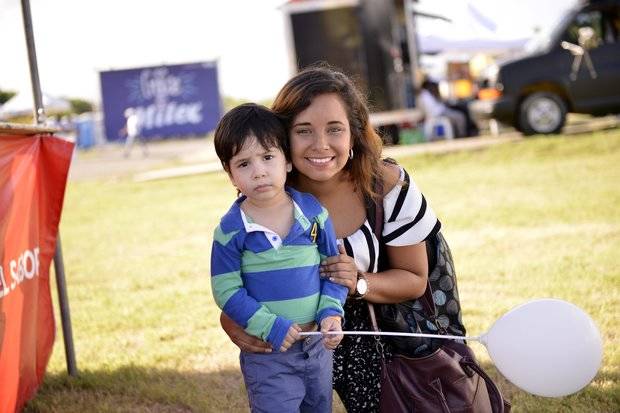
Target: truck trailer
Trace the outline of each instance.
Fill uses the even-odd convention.
[[[310,65],[325,62],[349,75],[368,98],[371,124],[379,130],[386,144],[397,144],[405,131],[413,127],[423,119],[423,113],[415,108],[414,87],[414,76],[417,66],[416,38],[413,11],[413,0],[292,0],[282,6],[287,34],[291,75]]]

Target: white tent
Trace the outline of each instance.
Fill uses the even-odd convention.
[[[502,52],[507,53],[513,51],[522,51],[528,40],[527,38],[502,40],[486,38],[450,39],[438,36],[428,35],[430,36],[418,36],[420,52],[424,54],[453,53],[493,53],[497,54]]]
[[[32,114],[34,105],[32,93],[20,92],[0,107],[0,119],[6,119],[11,117]],[[67,111],[71,109],[71,104],[67,99],[56,97],[43,92],[42,97],[43,105],[47,113],[54,112]]]
[[[486,53],[497,54],[522,50],[525,44],[533,33],[523,33],[519,35],[503,30],[505,25],[500,24],[494,19],[484,13],[474,4],[480,2],[469,0],[469,1],[448,3],[447,1],[423,1],[424,6],[420,6],[416,9],[421,14],[417,19],[418,43],[419,51],[423,54],[457,53],[466,54]],[[429,13],[442,18],[424,18]],[[502,14],[502,19],[507,18]]]

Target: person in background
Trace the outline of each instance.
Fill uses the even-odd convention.
[[[214,143],[217,154],[232,183],[241,195],[224,216],[215,231],[211,256],[212,290],[217,305],[248,334],[262,340],[274,352],[260,353],[241,351],[240,360],[251,410],[255,412],[330,412],[332,407],[332,351],[340,342],[342,335],[313,336],[300,340],[301,331],[340,331],[347,288],[319,276],[319,261],[338,254],[334,230],[326,209],[313,196],[285,187],[286,178],[292,167],[285,150],[288,146],[286,131],[278,118],[267,108],[254,104],[243,104],[229,111],[221,120],[215,132]]]
[[[442,100],[439,92],[439,88],[437,83],[426,78],[421,84],[418,96],[418,104],[423,110],[426,119],[442,116],[448,118],[454,128],[455,133],[455,137],[463,137],[467,136],[467,118],[463,112],[448,107]]]
[[[148,157],[148,149],[146,141],[141,134],[141,122],[137,112],[134,108],[128,108],[123,112],[126,119],[126,124],[122,131],[126,135],[126,139],[123,153],[125,158],[129,157],[134,144],[137,139],[141,145],[144,157]]]
[[[372,331],[367,303],[396,303],[421,296],[425,291],[428,275],[428,263],[425,240],[435,235],[441,226],[435,214],[415,183],[401,166],[381,161],[382,141],[369,122],[369,112],[364,98],[348,77],[330,66],[319,66],[305,69],[287,82],[276,97],[272,109],[283,119],[288,133],[292,170],[287,183],[295,189],[313,194],[329,212],[337,236],[342,242],[339,255],[323,260],[321,270],[323,276],[348,288],[343,330]],[[346,335],[334,354],[334,387],[348,412],[379,412],[381,353],[375,337]],[[221,323],[231,340],[245,352],[269,352],[269,346],[247,333],[227,315],[222,312]],[[374,183],[381,183],[384,211],[383,237],[377,239],[369,220],[367,205],[379,196]],[[389,269],[378,272],[379,259],[388,259]],[[383,354],[389,357],[391,349],[386,341],[379,339],[384,349]]]

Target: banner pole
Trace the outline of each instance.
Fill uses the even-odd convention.
[[[66,285],[62,252],[60,235],[58,232],[55,254],[53,259],[57,288],[64,342],[67,369],[70,376],[77,377],[78,374],[74,348],[72,329],[70,314],[69,303],[66,289]]]
[[[22,12],[24,27],[29,63],[31,82],[34,101],[34,116],[37,124],[40,125],[45,122],[45,114],[42,99],[42,95],[38,70],[38,66],[32,25],[30,5],[29,0],[21,0],[22,8]]]
[[[55,254],[53,259],[57,286],[62,327],[68,373],[72,376],[78,376],[77,368],[75,356],[68,298],[66,288],[64,265],[61,246],[60,236],[58,233]],[[28,54],[30,73],[34,103],[34,115],[37,125],[44,124],[46,116],[43,105],[34,38],[29,0],[21,0],[23,21]]]

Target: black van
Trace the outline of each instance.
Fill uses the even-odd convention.
[[[470,109],[477,118],[492,118],[514,127],[526,135],[556,133],[564,126],[567,112],[601,115],[620,112],[620,0],[581,1],[577,7],[569,11],[549,35],[539,41],[525,57],[504,63],[499,66],[496,79],[489,79],[489,86],[494,87],[498,98],[491,100],[479,100],[471,103]]]

